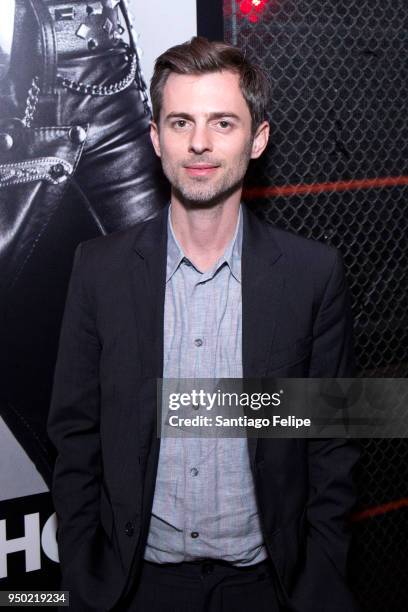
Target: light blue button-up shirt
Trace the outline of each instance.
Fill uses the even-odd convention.
[[[174,438],[164,437],[161,441],[159,460],[152,514],[145,554],[145,559],[159,563],[190,561],[208,558],[226,560],[238,566],[250,565],[262,561],[267,557],[260,526],[250,465],[246,438]],[[201,272],[185,256],[174,234],[169,211],[166,283],[164,321],[164,353],[163,378],[242,378],[242,304],[241,289],[242,213],[241,209],[235,233],[223,255],[209,271]]]

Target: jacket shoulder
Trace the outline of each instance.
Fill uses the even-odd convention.
[[[310,269],[317,273],[326,271],[332,269],[336,262],[341,262],[341,257],[340,252],[336,248],[311,238],[307,238],[267,222],[254,215],[253,211],[249,211],[248,222],[250,230],[255,237],[253,243],[267,255],[272,251],[279,254],[282,258],[281,262],[288,266],[293,270],[306,272]]]
[[[97,256],[107,257],[112,256],[116,253],[120,253],[132,247],[138,236],[149,230],[155,222],[154,219],[138,223],[127,228],[81,242],[80,244],[83,257],[93,257]]]
[[[272,225],[269,226],[274,239],[283,253],[288,256],[296,258],[305,258],[312,260],[320,260],[321,258],[332,261],[340,255],[338,249],[332,246],[314,239],[304,237],[287,230],[282,229]]]
[[[77,248],[77,253],[81,262],[81,266],[91,270],[96,275],[105,274],[109,271],[115,270],[122,267],[129,258],[136,248],[136,245],[153,244],[158,245],[162,239],[162,215],[152,219],[138,223],[128,228],[81,242]]]

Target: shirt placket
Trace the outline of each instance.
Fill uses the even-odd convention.
[[[185,444],[186,460],[184,467],[185,495],[187,510],[186,514],[191,522],[185,528],[185,549],[191,551],[191,555],[199,555],[201,550],[200,515],[203,501],[202,496],[203,482],[207,482],[206,466],[201,462],[202,445],[209,441],[198,436],[192,441],[187,439]],[[189,352],[192,356],[190,374],[192,378],[206,378],[212,374],[203,370],[203,351],[211,350],[207,343],[205,324],[206,301],[208,292],[206,282],[202,282],[203,276],[197,270],[190,268],[187,273],[190,284],[190,300],[189,313],[190,329],[189,338],[190,348]],[[203,408],[199,406],[198,410],[192,410],[192,416],[200,416],[203,412]],[[190,555],[186,555],[187,559]]]

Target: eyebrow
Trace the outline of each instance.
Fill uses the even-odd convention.
[[[238,121],[242,121],[240,117],[234,113],[230,111],[225,111],[223,112],[213,112],[208,114],[208,119],[213,120],[213,119],[228,118],[232,118]],[[194,117],[188,113],[182,112],[171,112],[165,117],[165,121],[167,121],[174,118],[183,119],[194,121]]]

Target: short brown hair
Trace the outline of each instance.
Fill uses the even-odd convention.
[[[240,89],[251,113],[253,133],[264,119],[265,121],[270,92],[270,85],[266,74],[257,66],[250,63],[239,48],[222,42],[213,42],[203,37],[194,37],[189,41],[172,47],[159,56],[155,63],[154,73],[151,81],[150,90],[154,121],[158,124],[162,105],[163,88],[171,72],[184,75],[196,75],[227,70],[235,72],[239,75]]]

